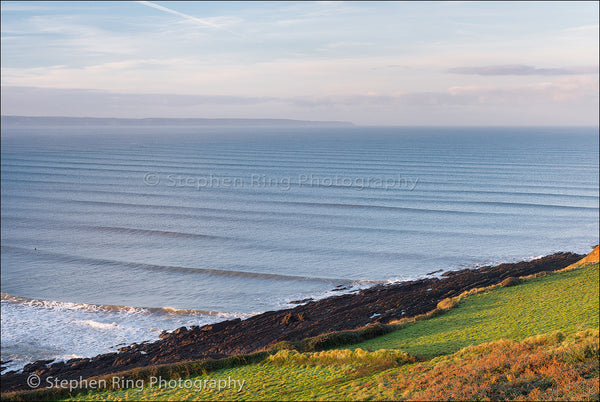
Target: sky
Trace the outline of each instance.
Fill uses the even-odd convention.
[[[598,126],[599,5],[598,1],[507,2],[426,1],[422,2],[328,2],[220,2],[163,1],[109,2],[1,1],[1,115],[104,117],[282,118],[308,120],[349,121],[359,125],[405,125]]]

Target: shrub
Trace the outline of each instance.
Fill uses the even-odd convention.
[[[297,350],[305,352],[312,351],[317,351],[339,347],[357,343],[377,337],[394,331],[397,327],[393,325],[373,324],[359,329],[334,332],[320,335],[297,342],[293,344]]]
[[[447,310],[457,306],[457,304],[458,304],[456,300],[452,298],[446,298],[442,300],[437,304],[437,308],[441,310]]]
[[[507,287],[516,285],[522,282],[521,281],[521,280],[517,278],[513,277],[508,277],[501,282],[501,286],[503,287]]]
[[[287,341],[282,341],[275,344],[268,349],[272,353],[276,353],[277,351],[286,350],[294,350],[296,349],[294,345],[291,342]]]
[[[369,352],[359,348],[355,350],[344,349],[323,351],[308,353],[302,353],[292,350],[282,350],[273,355],[269,356],[268,361],[273,364],[280,365],[312,365],[316,366],[339,365],[349,364],[361,366],[373,366],[396,367],[403,364],[415,362],[416,358],[400,350],[389,350],[383,349],[373,352]]]
[[[564,360],[568,363],[584,362],[588,359],[592,358],[599,359],[599,344],[587,344],[576,347],[574,347],[567,351],[564,356]]]

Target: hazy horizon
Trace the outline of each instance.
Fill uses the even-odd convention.
[[[1,115],[118,118],[244,118],[340,121],[366,126],[598,126],[598,2],[176,2],[7,2],[2,2],[1,70],[2,74]]]
[[[461,128],[461,127],[474,129],[479,128],[539,128],[543,129],[562,128],[591,129],[596,129],[600,128],[599,124],[593,125],[512,125],[438,125],[432,124],[410,125],[380,125],[356,124],[350,121],[320,120],[303,120],[297,119],[275,118],[274,119],[257,117],[249,118],[215,118],[191,117],[177,118],[147,117],[137,118],[74,116],[30,116],[8,115],[0,115],[1,119],[10,118],[41,119],[65,119],[65,122],[60,122],[60,124],[69,123],[69,125],[77,126],[78,125],[67,120],[83,120],[87,119],[99,121],[100,125],[111,120],[126,121],[150,121],[150,120],[162,122],[169,121],[178,121],[195,120],[199,122],[204,121],[222,121],[225,125],[229,121],[235,122],[238,121],[273,122],[279,121],[292,124],[297,123],[314,123],[315,127],[321,124],[333,124],[333,127],[350,127],[359,128],[363,127],[400,128]],[[27,126],[25,124],[2,121],[3,125]],[[34,124],[38,124],[42,125],[43,123],[34,122]],[[298,124],[297,128],[304,128]]]

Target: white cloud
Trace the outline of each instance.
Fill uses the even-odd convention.
[[[441,108],[466,110],[487,106],[491,111],[522,109],[534,114],[529,104],[544,105],[548,114],[560,105],[563,115],[577,103],[582,111],[597,103],[597,84],[578,81],[583,76],[597,80],[597,23],[572,11],[553,22],[554,3],[540,6],[529,4],[519,9],[476,3],[447,7],[447,3],[391,2],[358,3],[324,2],[230,4],[226,3],[160,3],[112,2],[90,13],[88,3],[77,3],[76,11],[58,12],[2,13],[2,85],[47,88],[95,89],[112,93],[148,95],[146,112],[165,113],[197,113],[199,104],[205,113],[264,113],[265,99],[269,99],[269,113],[278,113],[278,117],[313,118],[304,114],[317,113],[319,119],[351,120],[356,116],[366,120],[386,115],[389,121],[421,116],[426,121],[433,121],[427,113],[443,114]],[[181,105],[171,94],[197,97],[202,94],[215,102]],[[111,106],[111,113],[142,113],[128,106],[118,110]],[[155,94],[164,94],[167,104],[161,105],[151,100]],[[539,11],[548,18],[522,22]],[[230,34],[224,30],[245,33],[243,37]],[[296,24],[292,27],[277,25],[283,21]],[[468,31],[469,35],[456,34],[459,30]],[[565,3],[559,10],[571,10]],[[575,78],[569,84],[561,78]]]
[[[485,124],[481,119],[486,116],[495,118],[487,124],[501,124],[502,118],[521,123],[546,125],[554,123],[580,125],[595,125],[598,118],[598,80],[582,77],[571,77],[551,82],[544,82],[521,87],[506,88],[471,86],[458,86],[437,92],[384,93],[279,97],[271,96],[247,96],[199,94],[182,95],[165,93],[161,94],[120,93],[104,91],[73,89],[18,87],[2,87],[2,113],[10,115],[45,115],[107,117],[240,117],[285,118],[352,121],[359,124],[420,124],[424,121],[437,124]]]
[[[471,66],[449,68],[447,72],[455,74],[468,74],[489,76],[498,75],[568,75],[591,74],[598,74],[598,66],[547,68],[542,68],[519,64],[512,64],[510,65]]]

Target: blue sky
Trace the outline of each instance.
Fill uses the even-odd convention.
[[[2,114],[114,117],[246,117],[349,121],[369,125],[598,125],[598,2],[193,2],[186,1],[128,2],[2,2],[1,9]]]

